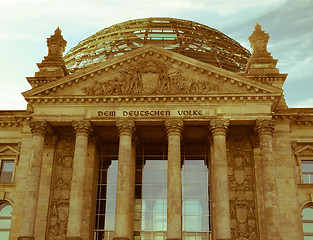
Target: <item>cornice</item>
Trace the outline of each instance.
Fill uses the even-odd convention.
[[[28,124],[31,118],[31,113],[30,113],[26,111],[0,111],[0,127],[18,127],[23,125],[24,124]]]
[[[313,108],[290,108],[283,111],[281,111],[275,112],[274,118],[277,119],[287,120],[288,119],[292,124],[301,125],[313,125]]]
[[[218,95],[157,95],[153,96],[149,95],[133,96],[134,95],[124,96],[46,96],[38,96],[26,98],[31,104],[72,104],[77,104],[106,103],[111,103],[148,102],[192,102],[196,103],[200,102],[213,103],[234,102],[232,103],[241,102],[252,102],[271,103],[280,100],[281,94],[220,94]]]
[[[246,88],[251,93],[261,94],[270,93],[281,93],[282,89],[256,81],[241,74],[230,72],[226,70],[218,68],[212,65],[172,52],[163,49],[153,45],[146,45],[144,47],[114,58],[105,62],[94,65],[67,76],[60,79],[35,88],[25,92],[23,94],[26,100],[34,96],[48,96],[52,92],[56,94],[58,91],[68,87],[73,86],[101,74],[123,69],[127,65],[137,61],[139,59],[145,58],[148,56],[154,56],[164,61],[172,64],[174,63],[199,74],[206,75],[210,77],[214,77],[217,79],[222,79],[225,84],[229,83],[234,86]]]

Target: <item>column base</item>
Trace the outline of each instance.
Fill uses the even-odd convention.
[[[118,237],[113,237],[113,240],[129,240],[129,238],[125,237],[120,237],[116,236]]]
[[[18,236],[18,240],[35,240],[35,238],[33,237],[24,236],[20,236],[19,238]]]
[[[167,238],[167,240],[181,240],[181,238]]]
[[[65,240],[82,240],[82,238],[77,236],[78,237],[73,236],[75,237],[69,236],[71,237],[66,237]]]

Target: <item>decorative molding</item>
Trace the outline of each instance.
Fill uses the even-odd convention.
[[[119,135],[128,135],[132,136],[135,132],[135,122],[132,120],[117,120],[116,123],[117,128],[119,133]]]
[[[304,156],[308,156],[313,157],[313,143],[312,146],[308,145],[305,146],[297,151],[295,151],[295,155],[298,157]]]
[[[181,136],[183,129],[183,120],[171,119],[165,121],[165,125],[166,131],[168,136],[173,135],[177,135]]]
[[[255,125],[255,130],[259,135],[259,136],[264,134],[268,135],[272,135],[274,130],[275,122],[275,120],[263,120],[257,119]]]
[[[228,119],[212,119],[214,120],[210,120],[209,125],[210,130],[214,138],[215,135],[222,135],[226,136],[230,122],[230,120]]]
[[[26,100],[31,103],[50,104],[63,104],[61,105],[70,104],[76,104],[83,105],[81,104],[100,103],[112,103],[117,102],[121,103],[138,102],[195,102],[199,103],[203,102],[208,103],[239,102],[237,103],[246,102],[254,102],[271,103],[279,100],[281,94],[260,94],[256,95],[246,94],[232,94],[226,93],[217,95],[213,94],[205,95],[163,95],[157,96],[145,95],[137,96],[133,95],[117,96],[107,96],[103,95],[91,96],[53,96],[25,97]]]
[[[93,127],[90,121],[84,120],[80,120],[82,121],[74,121],[73,120],[72,125],[74,129],[74,133],[75,131],[76,136],[79,135],[84,135],[88,137],[91,133],[93,131]]]

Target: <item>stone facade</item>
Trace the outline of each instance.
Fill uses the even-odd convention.
[[[183,205],[181,172],[183,145],[193,141],[201,141],[208,149],[208,157],[210,192],[210,240],[288,240],[303,239],[302,219],[301,215],[303,208],[313,203],[313,182],[307,182],[302,173],[302,160],[313,160],[313,109],[288,108],[284,100],[282,87],[287,75],[279,73],[275,60],[267,50],[268,36],[258,23],[249,39],[253,50],[245,73],[235,73],[149,44],[102,63],[93,65],[69,75],[62,57],[66,44],[59,29],[48,40],[49,54],[39,66],[40,70],[29,81],[33,89],[23,93],[28,103],[27,111],[0,111],[0,161],[14,160],[14,167],[11,182],[0,183],[0,203],[7,202],[13,207],[9,239],[89,240],[94,239],[95,219],[97,197],[98,167],[101,160],[100,149],[107,144],[116,144],[118,161],[116,191],[115,232],[109,239],[138,239],[133,227],[137,228],[142,206],[138,205],[137,190],[138,146],[144,142],[153,143],[163,139],[167,153],[167,239],[185,239],[182,218]],[[144,129],[157,129],[150,132]]]

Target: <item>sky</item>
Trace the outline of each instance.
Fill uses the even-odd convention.
[[[189,20],[203,24],[220,31],[232,38],[251,51],[250,44],[248,38],[252,33],[257,22],[261,25],[263,30],[270,35],[268,50],[278,62],[277,66],[282,74],[287,72],[288,76],[283,88],[286,101],[289,107],[308,107],[313,108],[313,0],[160,0],[156,1],[138,0],[20,0],[0,0],[0,110],[25,110],[27,104],[21,93],[31,88],[25,77],[33,77],[38,70],[36,63],[40,63],[47,54],[46,39],[51,36],[58,25],[62,31],[62,35],[67,42],[66,53],[80,41],[102,29],[121,22],[134,19],[150,17],[169,17]]]

